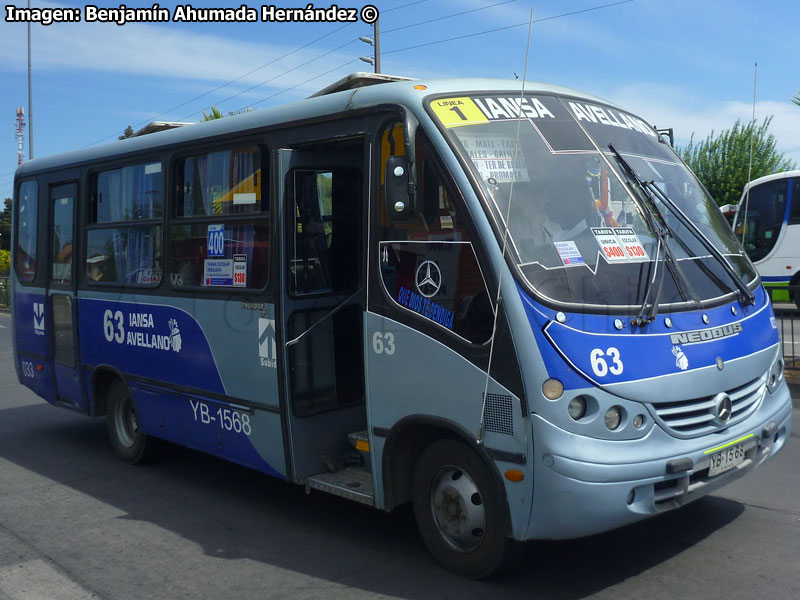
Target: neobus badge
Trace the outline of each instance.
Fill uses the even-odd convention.
[[[673,345],[701,343],[731,336],[737,335],[743,330],[742,323],[734,323],[734,324],[701,330],[671,334],[670,339]]]

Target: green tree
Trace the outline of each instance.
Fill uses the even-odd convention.
[[[119,140],[123,140],[128,138],[133,137],[134,131],[130,125],[128,125],[121,136],[118,137]]]
[[[799,106],[800,106],[800,92],[798,95],[793,97],[792,100],[792,102]]]
[[[203,110],[203,121],[207,121],[224,118],[222,117],[224,116],[221,112],[216,106],[212,105],[210,110],[212,111],[208,114]]]
[[[749,181],[766,175],[793,169],[796,163],[776,150],[776,140],[773,134],[767,132],[773,116],[769,116],[759,125],[754,121],[747,123],[737,120],[732,128],[723,130],[717,135],[713,130],[707,138],[695,143],[693,134],[687,147],[677,149],[679,154],[696,174],[711,194],[718,205],[731,204],[738,202],[745,184]],[[750,169],[750,160],[751,142],[752,144],[752,169]]]
[[[10,250],[0,250],[0,276],[5,276],[9,274],[10,270]],[[1,294],[0,297],[1,300]]]
[[[4,209],[0,215],[0,249],[5,250],[10,250],[11,232],[11,222],[12,202],[12,198],[6,198],[5,201]]]

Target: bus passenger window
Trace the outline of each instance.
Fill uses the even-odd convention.
[[[67,285],[71,283],[72,277],[73,233],[73,200],[70,196],[54,199],[53,206],[53,226],[51,283]]]
[[[17,244],[15,250],[15,269],[19,280],[25,282],[31,282],[36,276],[37,254],[38,188],[36,181],[26,181],[20,186],[18,194],[17,231]]]
[[[163,215],[162,168],[160,161],[123,167],[92,174],[90,178],[90,217],[87,229],[86,276],[89,282],[100,282],[153,287],[160,283],[162,276],[162,228],[159,224]]]
[[[262,152],[258,147],[250,146],[211,152],[179,159],[175,169],[174,202],[169,229],[169,275],[171,285],[176,288],[222,289],[226,288],[261,289],[267,284],[269,257],[269,222],[267,189],[262,172]]]
[[[395,303],[426,320],[431,321],[473,343],[483,344],[490,338],[493,324],[492,303],[467,229],[464,210],[451,185],[445,184],[426,144],[422,143],[420,133],[415,151],[417,163],[417,197],[419,212],[417,219],[406,223],[392,223],[388,220],[383,175],[388,156],[404,154],[402,127],[398,124],[384,131],[381,147],[380,242],[379,246],[381,274],[385,290]]]

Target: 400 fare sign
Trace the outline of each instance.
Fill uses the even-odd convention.
[[[115,311],[109,310],[104,311],[103,320],[103,330],[106,341],[124,345],[150,349],[179,352],[182,347],[181,333],[176,318],[169,319],[166,328],[157,328],[152,313],[142,312],[134,312],[124,313],[120,310]]]

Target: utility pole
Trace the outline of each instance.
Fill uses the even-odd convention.
[[[24,119],[24,107],[16,107],[16,119],[15,132],[18,144],[18,165],[21,166],[23,162],[23,152],[24,128],[25,124]]]
[[[29,159],[33,159],[34,154],[33,133],[33,121],[32,98],[32,78],[31,55],[31,25],[29,20],[27,26],[28,48],[28,114],[29,136]],[[28,0],[28,8],[30,13],[30,0]]]
[[[358,59],[374,66],[374,73],[381,73],[380,50],[380,38],[379,21],[377,18],[373,25],[373,32],[374,34],[372,38],[365,36],[360,37],[359,40],[374,47],[374,53],[373,57],[362,56]]]

